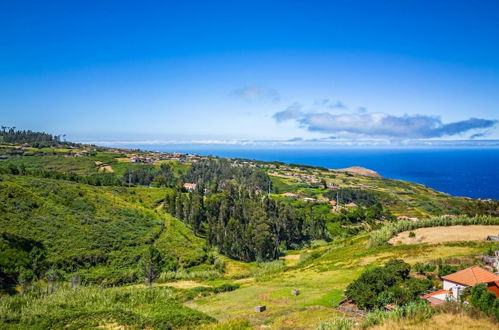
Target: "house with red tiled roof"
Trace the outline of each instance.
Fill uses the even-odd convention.
[[[186,183],[183,185],[185,189],[186,189],[190,192],[196,189],[197,185],[194,183]]]
[[[344,206],[354,208],[358,207],[357,204],[356,204],[352,202],[347,204]]]
[[[474,266],[462,270],[452,274],[442,277],[443,281],[443,289],[446,290],[452,291],[454,297],[458,298],[463,289],[467,287],[473,286],[479,283],[490,283],[499,281],[499,276],[493,273],[478,266]]]
[[[439,290],[424,295],[420,298],[422,298],[428,301],[431,305],[432,306],[436,306],[445,303],[446,301],[454,299],[454,298],[451,291],[447,290]]]

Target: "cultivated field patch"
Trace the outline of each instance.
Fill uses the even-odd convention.
[[[462,226],[458,225],[456,226],[434,227],[416,229],[411,231],[405,231],[398,234],[390,239],[389,243],[393,245],[402,244],[433,243],[438,243],[456,241],[484,241],[488,235],[499,235],[499,226],[481,225],[474,225]]]

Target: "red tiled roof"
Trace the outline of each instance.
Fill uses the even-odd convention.
[[[430,302],[431,306],[434,306],[442,304],[446,302],[445,300],[437,299],[439,298],[430,297],[425,299],[429,302]]]
[[[432,297],[436,295],[443,294],[451,294],[451,291],[442,289],[442,290],[435,291],[424,295],[421,297],[425,299]]]
[[[488,285],[487,290],[494,293],[498,299],[499,297],[499,281],[494,281],[496,282],[492,282],[488,283]]]
[[[444,280],[450,281],[455,283],[464,285],[468,286],[472,286],[478,283],[486,283],[490,282],[499,281],[499,277],[493,273],[482,268],[477,266],[473,266],[449,275],[443,277]]]

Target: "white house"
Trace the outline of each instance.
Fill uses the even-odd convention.
[[[190,192],[194,191],[196,189],[197,185],[198,184],[192,183],[185,183],[183,186]]]
[[[433,307],[451,300],[457,300],[464,289],[479,283],[487,283],[487,290],[495,293],[498,298],[499,296],[499,276],[478,266],[473,266],[443,277],[443,289],[426,294],[421,298],[426,299]]]
[[[493,273],[478,266],[473,266],[443,277],[443,290],[451,291],[453,296],[457,299],[460,295],[463,289],[467,287],[473,286],[479,283],[487,283],[499,281],[499,276]]]
[[[425,299],[433,306],[439,305],[445,303],[445,302],[450,300],[454,300],[454,298],[451,291],[447,290],[439,290],[424,295],[422,298]]]

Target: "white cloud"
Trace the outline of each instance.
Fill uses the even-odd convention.
[[[242,99],[248,102],[277,102],[280,100],[280,96],[278,92],[274,89],[256,86],[247,86],[249,87],[240,88],[232,91],[231,95],[238,98]]]
[[[402,139],[406,138],[413,139],[435,138],[447,136],[453,136],[475,131],[474,137],[479,137],[477,130],[491,129],[497,124],[497,120],[492,120],[475,118],[449,123],[443,123],[440,118],[436,116],[418,115],[408,115],[398,116],[381,113],[369,113],[364,109],[355,113],[346,113],[336,114],[328,112],[305,112],[298,103],[294,103],[283,111],[277,112],[272,117],[279,123],[289,120],[295,120],[302,127],[309,131],[335,135],[352,138],[389,138]]]

